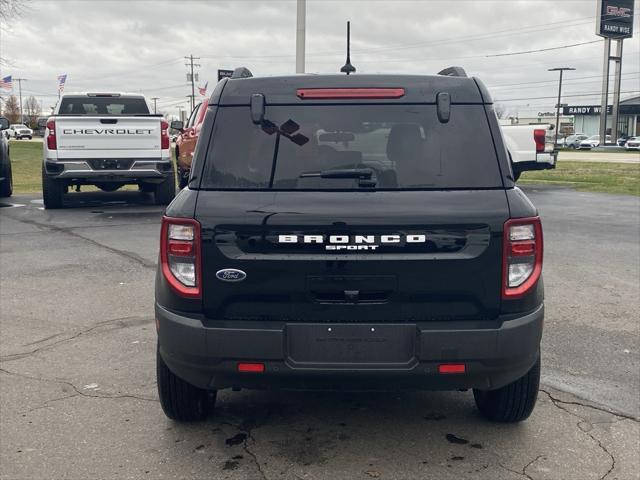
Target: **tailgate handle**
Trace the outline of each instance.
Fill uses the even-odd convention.
[[[394,292],[390,290],[363,291],[357,290],[334,290],[332,291],[311,291],[311,295],[316,302],[320,303],[343,304],[367,304],[386,303]]]
[[[103,124],[115,124],[119,121],[116,119],[100,119],[100,123]]]

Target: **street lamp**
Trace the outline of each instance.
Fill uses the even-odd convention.
[[[569,67],[558,67],[554,68],[548,69],[548,71],[560,71],[559,83],[558,98],[556,106],[556,116],[555,135],[554,148],[556,147],[558,138],[559,125],[559,121],[561,101],[561,95],[563,75],[563,71],[572,71],[577,69]]]

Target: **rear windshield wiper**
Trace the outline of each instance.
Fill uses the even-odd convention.
[[[313,177],[337,179],[353,179],[370,180],[373,174],[372,169],[332,169],[330,170],[325,170],[313,172],[306,172],[299,175],[299,178],[306,178]]]
[[[374,179],[372,179],[373,171],[367,168],[354,168],[352,169],[335,169],[312,172],[306,172],[299,175],[299,178],[315,178],[344,179],[358,179],[358,187],[369,188],[374,188],[378,182]]]

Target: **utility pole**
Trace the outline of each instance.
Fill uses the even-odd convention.
[[[23,107],[22,102],[21,83],[22,81],[26,81],[29,79],[23,78],[15,78],[14,80],[18,82],[19,88],[20,114],[20,123],[24,122],[23,121]]]
[[[554,149],[557,144],[559,131],[559,122],[561,103],[561,97],[563,74],[564,71],[573,71],[577,69],[570,67],[558,67],[554,68],[548,69],[548,71],[560,71],[559,84],[558,97],[556,107],[556,117],[555,134]]]
[[[178,105],[177,108],[179,113],[179,117],[180,121],[184,122],[185,120],[184,109],[185,107],[181,105]]]
[[[188,79],[190,79],[191,85],[191,94],[190,98],[191,102],[191,111],[195,106],[195,82],[194,67],[200,68],[200,64],[195,64],[193,60],[199,60],[201,57],[194,57],[192,54],[187,57],[183,57],[189,61],[189,63],[186,63],[185,66],[190,67],[190,74],[188,74]]]
[[[152,97],[152,99],[154,103],[154,114],[158,113],[157,112],[157,100],[159,100],[159,97]]]
[[[306,24],[306,0],[297,0],[297,17],[296,40],[296,73],[305,73],[305,46]]]

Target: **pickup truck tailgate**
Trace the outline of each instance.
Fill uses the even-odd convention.
[[[131,151],[135,151],[135,155],[146,158],[157,157],[161,155],[160,117],[130,116],[102,118],[98,116],[58,116],[56,120],[56,129],[58,156],[68,158],[95,158],[131,156]]]

